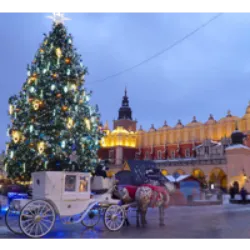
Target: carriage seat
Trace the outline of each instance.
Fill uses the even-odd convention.
[[[104,193],[111,188],[112,184],[112,180],[109,178],[105,178],[101,176],[95,176],[92,178],[91,185],[91,190],[92,192],[100,194],[100,193]]]

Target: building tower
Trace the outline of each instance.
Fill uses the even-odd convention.
[[[127,95],[127,90],[125,87],[125,95],[123,96],[121,108],[120,106],[118,114],[118,119],[114,121],[113,126],[115,130],[118,127],[122,127],[126,130],[135,132],[136,131],[136,127],[137,121],[132,119],[132,111],[129,105],[129,99]]]

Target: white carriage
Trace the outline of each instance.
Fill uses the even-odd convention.
[[[91,181],[91,177],[89,173],[70,172],[36,172],[32,174],[32,186],[33,190],[32,199],[17,199],[13,200],[6,214],[6,223],[8,227],[12,232],[21,234],[22,233],[31,238],[39,238],[44,236],[51,231],[57,218],[60,217],[61,221],[66,224],[74,224],[80,222],[87,227],[91,227],[97,224],[100,218],[100,207],[107,206],[104,215],[104,223],[107,228],[112,231],[117,231],[123,226],[125,219],[125,207],[119,205],[119,199],[112,199],[113,190],[115,186],[114,180],[108,179],[101,177],[95,177]],[[91,195],[91,184],[93,189],[107,189],[109,190],[101,194]],[[19,225],[11,225],[11,219],[13,214],[18,214],[19,221]]]

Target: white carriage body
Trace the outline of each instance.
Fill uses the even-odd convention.
[[[114,179],[110,178],[105,178],[101,176],[97,176],[93,177],[93,178],[91,182],[91,190],[94,191],[98,190],[109,189],[113,186],[114,182]]]
[[[51,171],[47,172],[36,172],[32,173],[32,177],[33,199],[42,199],[49,200],[54,206],[57,212],[62,216],[69,216],[79,214],[85,210],[92,201],[90,195],[90,179],[91,177],[89,173],[71,172],[56,172]]]

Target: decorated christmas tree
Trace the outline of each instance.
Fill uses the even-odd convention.
[[[45,33],[43,42],[40,46],[31,65],[27,66],[27,78],[20,93],[9,98],[9,114],[11,118],[11,124],[8,128],[8,134],[11,138],[6,150],[5,168],[10,178],[15,178],[20,177],[24,179],[29,179],[32,172],[37,171],[62,170],[93,171],[98,163],[97,152],[102,134],[98,107],[92,107],[89,103],[91,95],[84,87],[84,78],[87,73],[87,68],[83,66],[82,61],[73,46],[73,38],[67,31],[63,23],[65,19],[62,14],[54,15],[54,20],[52,30],[47,36]]]

